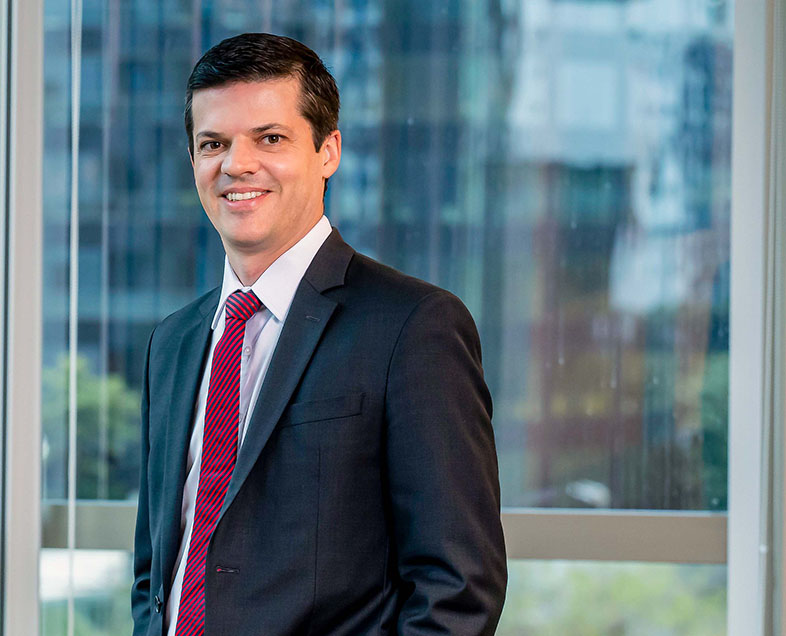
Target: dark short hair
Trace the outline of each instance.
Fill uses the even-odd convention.
[[[185,107],[185,125],[188,138],[189,151],[193,156],[193,124],[192,103],[194,91],[223,85],[234,82],[251,82],[296,77],[300,79],[300,109],[303,116],[310,124],[314,145],[317,151],[331,132],[337,129],[340,104],[339,93],[335,80],[316,53],[305,45],[291,38],[265,33],[245,33],[224,40],[207,51],[195,65],[187,83]]]

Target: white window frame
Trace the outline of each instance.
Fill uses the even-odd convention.
[[[38,571],[41,519],[40,511],[41,427],[40,414],[42,247],[43,59],[43,0],[4,0],[0,19],[4,82],[8,96],[3,95],[1,124],[6,130],[2,144],[3,167],[7,166],[8,179],[4,215],[5,275],[4,306],[5,348],[2,368],[5,391],[2,399],[5,429],[4,508],[3,635],[39,634]]]
[[[767,568],[766,509],[762,495],[762,457],[765,387],[773,379],[764,362],[771,343],[764,338],[767,163],[769,77],[772,40],[767,20],[777,0],[735,0],[732,172],[731,298],[729,445],[729,514],[680,512],[507,509],[502,513],[510,559],[557,559],[728,564],[728,635],[763,636],[772,632],[763,625],[769,603],[764,579]],[[9,68],[9,113],[0,95],[0,123],[8,120],[7,137],[1,134],[0,176],[7,160],[9,178],[5,230],[8,236],[7,270],[5,295],[0,295],[5,318],[4,382],[5,451],[3,634],[38,634],[38,563],[40,547],[131,549],[135,506],[129,503],[78,502],[69,534],[69,508],[66,501],[47,510],[47,521],[41,533],[40,476],[40,405],[42,253],[43,0],[0,0],[9,10],[0,15],[0,30],[10,39],[7,48],[0,37],[0,74]]]
[[[767,353],[773,343],[765,340],[765,324],[767,216],[769,109],[771,58],[771,43],[768,23],[775,3],[784,0],[736,0],[734,44],[732,167],[731,271],[729,438],[729,498],[727,593],[727,634],[759,636],[772,633],[770,625],[765,625],[765,618],[772,606],[765,593],[765,576],[767,569],[766,508],[763,495],[763,433],[765,422],[766,383],[773,380],[765,374]]]

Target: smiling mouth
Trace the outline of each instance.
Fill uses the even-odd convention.
[[[233,203],[234,202],[254,199],[259,197],[267,193],[269,191],[254,191],[242,193],[230,192],[222,196]]]

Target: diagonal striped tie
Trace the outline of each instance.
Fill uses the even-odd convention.
[[[205,619],[204,588],[206,553],[236,462],[239,418],[239,394],[241,354],[246,322],[261,306],[260,300],[251,292],[236,291],[226,300],[226,317],[225,330],[213,353],[205,415],[202,455],[194,519],[183,582],[177,621],[176,636],[203,636]]]

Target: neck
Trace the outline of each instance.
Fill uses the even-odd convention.
[[[251,286],[266,270],[287,248],[276,253],[260,255],[246,255],[227,249],[226,252],[229,262],[235,274],[244,286]]]
[[[285,243],[273,249],[267,250],[250,250],[231,245],[223,241],[226,254],[233,271],[244,286],[250,286],[282,255],[302,239],[315,226],[319,219],[317,219],[308,229],[298,234]]]

